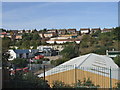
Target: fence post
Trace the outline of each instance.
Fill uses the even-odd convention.
[[[75,63],[75,84],[77,88],[77,68]]]
[[[43,66],[44,74],[44,89],[45,87],[45,65]]]
[[[111,70],[111,66],[110,68],[110,90],[112,90],[112,76],[111,73],[112,75]]]
[[[45,64],[43,68],[44,70],[44,82],[45,80]]]

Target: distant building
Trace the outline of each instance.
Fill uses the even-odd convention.
[[[57,43],[55,44],[63,44],[69,42],[76,42],[78,45],[80,42],[80,40],[74,39],[56,39],[52,40],[49,40],[45,42],[51,44]]]
[[[75,34],[76,33],[76,29],[67,29],[67,33],[71,34]]]
[[[45,38],[43,31],[42,33],[39,33],[39,35],[41,38]]]
[[[9,50],[8,51],[8,52],[10,55],[8,60],[13,60],[17,58],[27,58],[25,59],[30,58],[33,56],[35,56],[33,55],[39,51],[36,49],[17,49],[15,50],[11,49]]]
[[[89,34],[90,32],[90,28],[81,28],[80,30],[81,34]]]
[[[54,32],[46,32],[48,33],[44,33],[44,37],[54,37],[58,35]]]
[[[101,33],[110,32],[114,29],[112,28],[104,28],[101,32]]]
[[[18,35],[18,30],[12,30],[10,31],[11,39],[14,40],[16,39],[16,35]]]
[[[66,29],[58,29],[60,30],[56,30],[58,31],[58,35],[64,35],[68,32],[67,31]]]
[[[65,48],[61,45],[42,45],[40,46],[39,46],[36,48],[40,50],[38,51],[43,51],[43,48],[50,48],[54,50],[58,50],[61,51]]]
[[[58,35],[54,32],[48,32],[44,33],[39,33],[39,35],[40,37],[45,38],[49,37],[49,38],[57,36]]]
[[[5,32],[1,32],[0,35],[1,38],[3,38],[7,36],[7,33]]]
[[[91,31],[91,33],[95,33],[97,31],[101,31],[101,29],[99,28],[92,28]]]
[[[58,55],[58,51],[54,50],[52,47],[48,46],[49,47],[46,46],[42,47],[44,46],[39,46],[38,48],[39,50],[40,51],[35,54],[39,55],[48,56],[54,56]]]
[[[25,33],[25,30],[18,30],[18,34],[22,34]]]
[[[57,29],[49,29],[51,30],[47,30],[47,32],[53,32],[57,34],[57,32],[58,34]]]
[[[95,85],[99,85],[101,89],[102,88],[110,88],[110,82],[112,85],[112,87],[115,87],[117,82],[120,81],[120,76],[119,78],[120,70],[117,64],[115,64],[113,60],[110,58],[106,56],[96,54],[92,53],[84,55],[83,55],[72,59],[65,62],[45,72],[45,74],[44,73],[39,74],[38,77],[44,77],[44,75],[45,75],[45,79],[47,80],[50,85],[51,86],[52,86],[52,82],[58,80],[56,81],[61,81],[65,83],[70,85],[77,82],[78,80],[83,81],[84,81],[85,77],[87,80],[88,78],[93,82],[94,82]],[[111,80],[112,82],[109,81]]]
[[[106,50],[106,55],[110,57],[113,57],[120,56],[120,51],[113,51],[115,50],[110,51]]]
[[[18,40],[22,39],[22,35],[16,35],[15,39]]]

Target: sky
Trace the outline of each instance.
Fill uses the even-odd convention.
[[[28,29],[35,29],[40,30],[45,28],[50,29],[60,29],[67,28],[65,29],[71,28],[75,28],[78,30],[81,28],[93,28],[98,27],[102,28],[113,27],[117,27],[118,25],[118,2],[2,2],[2,27],[6,29]]]

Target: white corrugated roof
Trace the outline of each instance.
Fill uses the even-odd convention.
[[[85,55],[74,58],[58,66],[57,66],[54,68],[50,70],[45,72],[45,76],[46,76],[62,72],[69,70],[75,69],[75,67],[78,69],[85,69],[83,70],[98,74],[103,75],[109,77],[110,75],[110,67],[112,70],[112,78],[114,78],[118,79],[118,71],[119,67],[116,65],[112,59],[106,56],[102,55],[94,54],[95,53],[91,53],[86,55]],[[39,75],[37,76],[39,77],[43,77],[44,74],[43,73]]]

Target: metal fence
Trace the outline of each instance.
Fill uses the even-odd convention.
[[[42,77],[44,77],[47,81],[48,79],[48,82],[52,88],[54,82],[56,81],[60,81],[63,82],[68,85],[72,86],[79,83],[79,81],[81,81],[81,85],[77,86],[78,87],[82,87],[80,86],[84,87],[86,85],[83,85],[86,79],[86,83],[88,79],[90,84],[92,83],[92,86],[94,83],[94,86],[98,86],[100,88],[115,88],[117,87],[117,83],[120,82],[120,69],[118,68],[113,68],[109,67],[105,68],[99,67],[95,68],[97,67],[77,67],[74,65],[61,65],[63,66],[58,66],[48,71],[46,71],[46,72],[39,75],[37,76]],[[89,84],[88,86],[90,86]]]
[[[43,73],[39,74],[38,77],[43,77],[44,80],[47,80],[49,85],[53,88],[53,87],[57,87],[57,88],[61,87],[66,88],[64,87],[77,88],[117,88],[117,83],[119,82],[120,84],[120,68],[110,68],[112,67],[105,68],[97,67],[99,68],[89,67],[76,67],[76,65],[61,65],[56,67],[55,67],[47,71],[47,68],[44,67]],[[20,86],[24,86],[21,84],[23,83],[18,81],[14,83],[16,88]],[[5,81],[6,85],[5,87],[8,87],[7,81]],[[33,79],[32,77],[31,79]],[[43,86],[44,88],[44,85]]]

